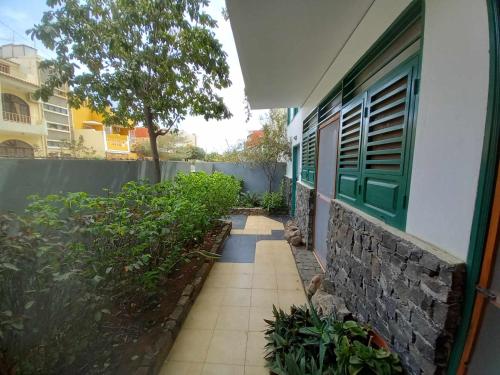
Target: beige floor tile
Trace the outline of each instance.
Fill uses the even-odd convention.
[[[228,287],[230,282],[231,282],[233,275],[234,274],[210,273],[206,280],[204,285],[207,287],[212,287],[223,288]]]
[[[272,262],[267,263],[263,262],[256,262],[254,266],[254,275],[257,274],[273,274],[273,276],[276,272],[275,268]]]
[[[253,271],[253,263],[232,263],[232,273],[252,273]]]
[[[301,291],[303,290],[302,285],[302,283],[298,274],[290,273],[278,273],[276,279],[277,277],[277,285],[279,290],[290,290]]]
[[[254,307],[262,307],[271,309],[273,305],[278,305],[278,294],[276,290],[258,289],[252,289],[251,306]]]
[[[202,362],[206,359],[207,352],[213,331],[209,330],[181,329],[181,330],[169,354],[168,360],[174,361],[197,362]]]
[[[211,364],[207,363],[203,368],[202,375],[244,375],[244,366],[233,365],[215,364]]]
[[[252,288],[257,289],[277,289],[276,277],[274,273],[257,273],[253,275],[252,286]]]
[[[174,361],[166,361],[163,365],[160,371],[160,375],[198,375],[202,374],[203,364],[201,363],[184,362]]]
[[[252,274],[244,273],[240,273],[242,274],[231,274],[228,282],[226,286],[228,287],[235,288],[251,288],[252,278]]]
[[[262,332],[267,328],[267,324],[265,323],[264,319],[270,320],[273,318],[272,309],[270,308],[254,307],[250,307],[249,327],[249,331],[257,331]]]
[[[217,319],[219,311],[219,305],[195,304],[191,309],[183,324],[182,328],[195,329],[214,329]]]
[[[279,290],[278,293],[279,304],[280,308],[284,310],[285,312],[289,312],[291,306],[294,305],[300,306],[306,304],[307,302],[304,292],[302,291]]]
[[[269,369],[265,368],[267,367],[259,366],[245,366],[245,375],[269,375]]]
[[[234,263],[229,263],[215,262],[210,272],[211,276],[213,274],[230,274],[234,272],[233,270],[234,268]]]
[[[264,358],[266,341],[263,332],[249,332],[248,335],[246,354],[245,365],[263,366],[267,363]]]
[[[292,273],[296,273],[298,274],[297,268],[295,264],[280,264],[278,268],[280,273],[286,274],[285,273],[289,274]]]
[[[235,288],[227,288],[222,303],[223,306],[241,306],[246,307],[250,306],[251,296],[251,289]]]
[[[209,363],[229,364],[236,365],[243,365],[245,360],[247,333],[243,331],[221,331],[215,330],[212,339],[210,343],[206,362]]]
[[[218,330],[236,330],[247,331],[249,322],[249,313],[250,307],[223,306],[219,312],[215,329]]]
[[[200,293],[197,297],[195,301],[194,306],[199,306],[212,307],[221,305],[226,292],[225,288],[220,288],[210,287],[205,284]]]

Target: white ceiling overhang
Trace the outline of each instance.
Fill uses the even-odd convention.
[[[302,105],[337,56],[372,4],[374,0],[226,0],[227,7],[245,84],[247,96],[252,109],[259,109],[283,107],[294,107]]]

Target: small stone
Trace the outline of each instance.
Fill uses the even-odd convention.
[[[290,244],[294,246],[300,246],[302,243],[303,242],[301,237],[302,236],[298,235],[293,237],[290,239]]]
[[[316,275],[314,276],[313,276],[307,288],[307,298],[310,299],[316,292],[320,286],[322,281],[322,275]]]

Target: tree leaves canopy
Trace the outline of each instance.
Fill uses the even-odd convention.
[[[139,122],[151,122],[157,135],[165,134],[187,115],[202,115],[206,118],[223,119],[231,116],[218,91],[230,85],[229,68],[226,62],[226,55],[212,30],[217,24],[202,8],[208,5],[208,0],[86,0],[47,0],[50,10],[44,13],[41,22],[29,31],[32,37],[41,40],[45,46],[56,52],[56,58],[42,61],[42,67],[49,72],[48,79],[37,94],[45,99],[51,94],[53,89],[67,83],[71,89],[68,95],[71,106],[79,107],[85,102],[95,111],[103,114],[105,123],[126,126]]]

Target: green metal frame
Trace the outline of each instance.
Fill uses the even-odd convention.
[[[420,76],[420,55],[418,54],[408,59],[377,82],[365,92],[352,99],[343,109],[343,113],[362,104],[361,111],[366,111],[366,115],[370,116],[369,102],[371,96],[384,89],[407,75],[408,79],[405,98],[406,106],[404,114],[405,122],[402,129],[400,158],[397,162],[400,166],[398,170],[372,170],[366,167],[369,163],[366,159],[367,153],[369,128],[372,124],[361,113],[358,160],[356,168],[342,167],[341,153],[345,150],[342,146],[342,139],[339,144],[339,166],[337,176],[337,198],[344,201],[397,228],[404,229],[406,222],[407,200],[411,170],[418,96],[417,87]],[[391,204],[396,205],[392,211],[384,210],[381,203],[383,199],[379,199],[379,206],[367,203],[367,194],[383,194],[382,185],[389,186],[397,186],[395,200]],[[368,178],[376,184],[371,186],[379,186],[378,190],[373,187],[368,191]],[[387,164],[393,162],[389,160],[377,161],[377,164]],[[339,137],[342,137],[343,127],[342,123]],[[388,150],[379,152],[389,153]]]
[[[467,260],[467,275],[464,306],[461,324],[458,331],[448,367],[448,375],[456,374],[465,345],[473,311],[476,292],[476,284],[479,279],[490,216],[496,176],[500,154],[499,150],[500,140],[500,2],[496,0],[486,0],[488,9],[490,40],[490,57],[488,105],[481,163],[473,220],[471,230]]]
[[[299,109],[298,107],[295,107],[291,108],[287,108],[287,126],[290,124],[296,115],[298,113]]]

